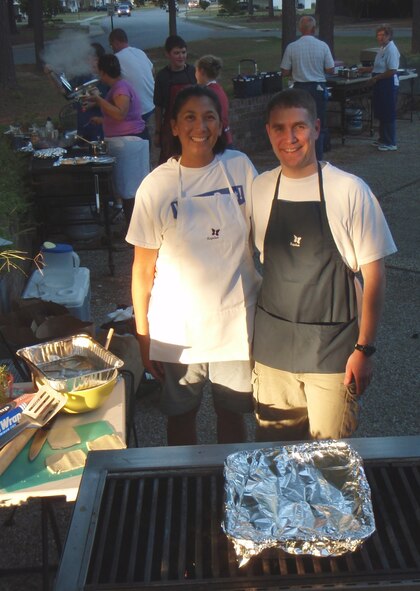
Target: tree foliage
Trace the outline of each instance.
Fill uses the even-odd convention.
[[[28,210],[28,192],[24,182],[27,165],[27,161],[22,154],[17,154],[13,152],[6,137],[0,137],[0,168],[3,172],[0,176],[0,236],[4,238],[12,238],[15,233],[22,229],[20,225],[23,214]]]
[[[62,6],[59,0],[42,0],[41,4],[42,14],[44,16],[50,17],[56,15],[62,11]],[[21,11],[28,14],[31,14],[33,9],[33,0],[20,0]]]
[[[237,10],[238,0],[219,0],[219,5],[229,14],[234,14]]]
[[[385,20],[391,17],[407,17],[411,16],[412,8],[419,0],[335,0],[335,5],[336,13],[344,14],[358,19],[365,18],[376,18]]]

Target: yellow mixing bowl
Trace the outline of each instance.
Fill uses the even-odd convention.
[[[83,390],[67,393],[68,398],[67,402],[61,411],[67,413],[74,414],[87,412],[102,406],[111,393],[117,381],[117,376],[115,378],[105,383],[95,387]]]

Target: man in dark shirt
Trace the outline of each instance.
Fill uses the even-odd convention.
[[[164,162],[172,155],[172,133],[170,123],[172,107],[175,98],[178,92],[185,87],[196,84],[195,71],[195,67],[186,63],[187,55],[187,47],[185,41],[180,37],[176,35],[171,35],[166,39],[165,46],[165,52],[169,61],[168,65],[159,71],[156,76],[154,93],[155,115],[156,124],[154,141],[155,145],[161,149],[159,161],[159,165]]]

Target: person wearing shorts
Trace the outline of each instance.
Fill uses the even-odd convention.
[[[255,361],[254,378],[254,395],[257,423],[257,438],[264,441],[342,438],[351,436],[357,427],[360,398],[370,383],[373,372],[372,356],[375,352],[375,340],[383,306],[385,289],[385,257],[397,250],[379,204],[364,180],[317,159],[315,145],[321,129],[314,99],[306,90],[293,88],[274,95],[267,106],[267,133],[280,166],[259,176],[252,185],[252,218],[256,247],[263,257],[263,279],[256,312],[253,351]],[[359,271],[363,281],[363,291],[358,276]]]
[[[246,440],[243,413],[252,411],[251,363],[250,358],[255,307],[260,278],[255,268],[250,240],[250,211],[248,197],[256,171],[249,159],[241,152],[225,149],[226,142],[218,97],[209,88],[196,85],[181,90],[176,96],[171,120],[172,132],[177,141],[173,147],[178,155],[158,167],[145,178],[138,190],[132,219],[126,240],[135,246],[132,280],[133,304],[139,343],[145,370],[162,382],[161,407],[167,418],[167,439],[169,445],[189,445],[197,442],[196,418],[205,385],[210,383],[217,420],[217,439],[219,443],[238,442]]]

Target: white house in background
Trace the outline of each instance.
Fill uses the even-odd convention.
[[[296,0],[296,7],[300,9],[308,9],[315,8],[315,4],[316,3],[311,0]],[[273,0],[273,2],[274,8],[282,10],[282,0]]]

